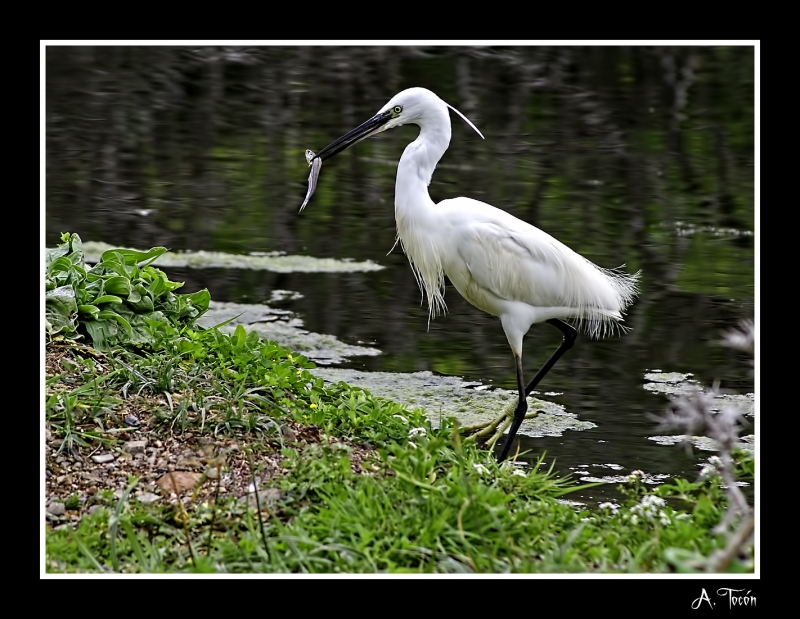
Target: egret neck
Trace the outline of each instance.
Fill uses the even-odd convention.
[[[442,256],[447,254],[440,245],[445,236],[431,233],[447,223],[438,218],[435,204],[429,195],[428,189],[435,167],[448,147],[451,139],[451,129],[446,106],[427,109],[425,115],[417,121],[420,128],[419,136],[406,147],[398,165],[395,198],[395,215],[398,237],[413,269],[420,287],[427,297],[429,309],[429,319],[447,310],[443,297],[444,281]]]

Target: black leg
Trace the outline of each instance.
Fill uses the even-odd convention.
[[[514,413],[514,418],[508,432],[497,462],[505,461],[514,438],[527,412],[527,397],[562,355],[573,346],[578,333],[573,327],[558,319],[551,319],[546,322],[558,328],[563,333],[563,339],[561,344],[523,390],[521,359],[515,355],[518,389],[520,399]]]

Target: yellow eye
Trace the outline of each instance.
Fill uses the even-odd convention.
[[[402,106],[397,105],[399,106],[395,106],[392,108],[392,112],[397,115],[401,113],[403,109]]]

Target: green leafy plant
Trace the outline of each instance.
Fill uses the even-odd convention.
[[[77,234],[63,233],[60,246],[46,251],[45,297],[46,301],[46,330],[50,336],[58,334],[73,338],[87,334],[97,350],[105,350],[123,343],[137,345],[150,344],[154,338],[154,332],[165,325],[180,326],[192,323],[208,310],[210,295],[205,289],[189,294],[173,293],[184,284],[170,281],[162,271],[151,265],[153,261],[166,252],[167,248],[155,247],[146,252],[123,249],[114,249],[104,252],[99,263],[90,268],[85,264],[81,240]]]

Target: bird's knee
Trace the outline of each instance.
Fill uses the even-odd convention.
[[[572,347],[577,337],[577,330],[567,323],[557,319],[554,319],[546,321],[558,328],[561,332],[563,337],[562,340],[562,346],[564,349],[568,349]]]

